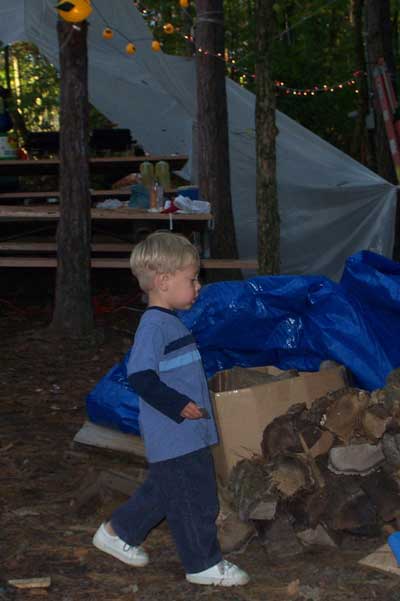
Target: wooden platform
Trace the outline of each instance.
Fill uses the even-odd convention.
[[[141,457],[145,457],[144,443],[140,437],[132,434],[123,433],[117,430],[101,426],[87,420],[82,427],[74,437],[73,442],[93,446],[124,452],[130,453]]]

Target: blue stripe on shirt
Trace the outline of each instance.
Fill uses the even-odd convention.
[[[159,366],[159,371],[164,372],[169,371],[176,368],[188,365],[195,362],[200,361],[200,355],[198,350],[194,350],[170,359],[165,359],[160,361]]]

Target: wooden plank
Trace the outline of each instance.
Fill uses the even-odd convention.
[[[8,257],[0,257],[0,267],[15,268],[22,268],[26,267],[33,268],[55,268],[57,265],[57,257],[34,257],[30,256]],[[217,259],[201,259],[201,267],[207,269],[231,269],[252,270],[257,269],[257,260],[239,260]],[[125,269],[129,268],[129,258],[95,257],[91,259],[91,268],[121,269]]]
[[[27,191],[25,192],[0,192],[0,200],[15,200],[34,199],[55,198],[59,198],[60,194],[59,191]],[[129,198],[131,194],[131,189],[109,189],[91,190],[90,193],[92,198],[105,198],[124,197]],[[172,194],[177,192],[176,188],[163,191],[167,194]]]
[[[188,155],[175,154],[170,155],[129,156],[107,157],[91,157],[89,162],[91,172],[104,173],[107,169],[124,174],[139,172],[141,162],[148,161],[154,164],[159,161],[164,161],[168,163],[172,171],[180,170],[188,160]],[[31,159],[27,160],[0,160],[0,175],[26,175],[57,174],[59,169],[60,159]]]
[[[72,442],[119,451],[130,453],[141,457],[145,457],[145,453],[144,444],[141,438],[132,434],[125,433],[109,428],[95,424],[87,420],[75,436]]]
[[[400,576],[400,569],[394,556],[389,546],[390,545],[385,544],[372,553],[368,555],[362,559],[358,562],[361,565],[384,572],[394,574]]]
[[[56,242],[21,242],[8,241],[4,242],[0,242],[0,252],[56,252],[57,248]],[[134,246],[134,243],[115,242],[117,243],[95,243],[91,244],[92,251],[97,252],[118,253],[131,252]]]
[[[13,200],[33,199],[38,198],[40,199],[45,198],[59,198],[61,192],[57,191],[27,191],[23,192],[0,192],[0,200],[6,199]],[[91,197],[105,197],[124,196],[129,197],[131,194],[131,190],[105,189],[107,190],[91,190]]]
[[[50,588],[51,582],[51,577],[37,577],[36,578],[22,579],[11,579],[6,582],[11,585],[17,588],[22,589]]]
[[[146,210],[134,209],[126,207],[111,209],[103,209],[95,208],[91,209],[91,217],[95,220],[109,220],[114,221],[119,220],[136,221],[134,220],[153,221],[188,221],[211,221],[212,215],[208,213],[188,214],[179,213],[171,214],[151,212]],[[0,207],[0,220],[5,221],[55,221],[59,219],[60,210],[58,206],[47,205],[29,206],[4,205]]]

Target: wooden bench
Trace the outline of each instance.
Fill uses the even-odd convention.
[[[156,213],[124,207],[113,209],[91,208],[91,219],[96,222],[137,222],[142,229],[148,224],[150,228],[157,229],[157,222],[172,229],[179,223],[181,228],[189,228],[200,233],[205,256],[209,254],[208,228],[212,218],[212,214],[168,214]],[[0,223],[27,223],[46,222],[46,226],[52,222],[56,223],[60,215],[59,204],[33,204],[23,205],[19,202],[26,199],[39,200],[49,198],[60,198],[59,190],[51,191],[34,191],[0,192],[0,202],[5,201],[4,205],[0,204]],[[0,267],[53,268],[57,266],[56,243],[51,241],[24,241],[23,238],[31,232],[20,232],[17,225],[19,234],[12,234],[14,239],[0,242]],[[187,155],[151,155],[145,156],[94,157],[89,160],[90,173],[111,173],[116,179],[131,173],[139,173],[141,163],[148,161],[154,164],[161,160],[168,163],[171,171],[180,170],[188,160]],[[124,269],[129,268],[128,256],[134,244],[116,241],[111,243],[97,242],[92,243],[92,268]],[[13,176],[21,176],[58,175],[60,163],[59,159],[34,159],[30,160],[0,160],[0,175]],[[201,264],[204,269],[227,269],[257,270],[257,260],[237,260],[204,258]],[[130,189],[102,189],[90,191],[92,198],[114,198],[127,199],[131,194]],[[97,255],[116,255],[114,256],[95,256]],[[14,240],[19,235],[19,241]],[[6,204],[12,202],[20,204]]]
[[[171,171],[176,171],[182,169],[188,159],[188,155],[174,155],[125,156],[103,157],[93,157],[89,159],[89,163],[90,171],[94,173],[104,173],[109,170],[116,174],[116,179],[129,173],[136,173],[140,171],[140,164],[146,161],[150,162],[154,164],[160,161],[164,161],[168,163]],[[14,176],[54,174],[58,174],[60,164],[60,160],[56,158],[47,159],[10,160],[0,160],[0,175]]]
[[[31,200],[38,199],[43,200],[47,198],[54,198],[59,199],[60,195],[59,191],[44,191],[36,192],[38,191],[15,192],[0,192],[0,201],[23,201],[27,199]],[[131,190],[125,189],[107,189],[103,190],[99,189],[100,190],[90,190],[91,197],[96,199],[109,198],[121,198],[128,199],[131,195]]]
[[[150,221],[166,221],[172,223],[176,221],[208,222],[212,220],[212,215],[208,213],[189,214],[175,213],[170,214],[154,212],[126,207],[121,207],[113,209],[91,208],[91,220],[108,220],[135,221],[139,220]],[[59,206],[55,205],[22,206],[14,205],[2,205],[0,208],[0,221],[55,221],[59,220],[60,210]]]
[[[17,268],[55,268],[57,265],[57,257],[28,257],[24,256],[18,257],[13,256],[7,257],[0,256],[0,267]],[[228,269],[251,270],[257,269],[257,260],[250,260],[212,259],[201,259],[201,267],[205,269]],[[91,262],[91,268],[121,269],[125,269],[129,268],[129,258],[92,257]]]
[[[0,256],[0,267],[17,268],[53,268],[57,267],[57,256],[27,256],[26,253],[55,253],[57,248],[56,242],[31,242],[27,243],[15,242],[0,242],[0,252],[5,252],[22,253],[8,256]],[[201,267],[205,269],[229,269],[252,270],[257,269],[257,260],[248,260],[214,259],[208,258],[201,260]],[[91,260],[91,268],[124,269],[129,269],[129,256],[121,257],[99,257],[93,256]],[[92,244],[92,250],[93,254],[98,253],[124,253],[129,254],[133,248],[132,244],[124,243],[96,243]]]

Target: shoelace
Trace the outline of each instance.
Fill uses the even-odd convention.
[[[123,547],[123,551],[127,553],[132,552],[133,554],[137,554],[137,548],[126,543],[124,543]]]
[[[234,565],[233,564],[226,560],[221,560],[218,565],[218,568],[222,576],[227,575]]]

